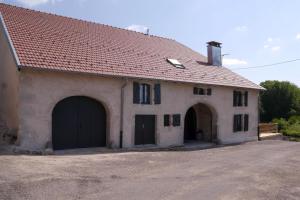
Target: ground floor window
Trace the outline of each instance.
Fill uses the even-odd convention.
[[[249,115],[247,114],[244,115],[240,114],[236,114],[238,115],[234,115],[233,124],[233,131],[236,132],[244,131],[248,131],[249,127]]]

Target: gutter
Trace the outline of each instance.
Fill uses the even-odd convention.
[[[16,49],[15,49],[12,41],[10,36],[6,25],[3,17],[0,11],[0,22],[4,31],[4,35],[6,38],[9,44],[9,47],[13,55],[14,60],[17,66],[18,70],[20,70],[20,61],[17,54]]]
[[[119,147],[122,148],[123,148],[123,137],[124,121],[124,93],[125,87],[126,87],[128,83],[128,79],[126,77],[125,82],[121,87],[121,97],[120,112],[120,135],[119,142],[120,140]]]

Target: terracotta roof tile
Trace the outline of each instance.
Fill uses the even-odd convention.
[[[197,83],[261,89],[261,87],[234,73],[227,68],[207,65],[207,58],[204,56],[173,40],[155,36],[150,36],[135,32],[100,24],[40,12],[8,5],[0,3],[0,10],[20,61],[21,66],[25,67],[80,72],[104,75],[134,77],[172,81]],[[185,69],[176,68],[166,61],[167,58],[173,58],[179,60],[185,67]]]

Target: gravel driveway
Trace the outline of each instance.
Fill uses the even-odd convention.
[[[66,155],[40,156],[12,155],[0,155],[0,199],[36,199],[40,200],[47,199],[133,199],[141,200],[166,199],[226,199],[230,200],[239,199],[300,199],[300,143],[281,141],[263,141],[261,142],[253,142],[235,146],[193,151],[134,152],[122,153],[96,153],[80,150]]]

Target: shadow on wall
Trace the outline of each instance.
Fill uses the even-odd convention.
[[[6,123],[3,119],[0,118],[0,145],[3,144],[14,144],[16,142],[17,138],[17,130],[15,129],[9,129]]]

